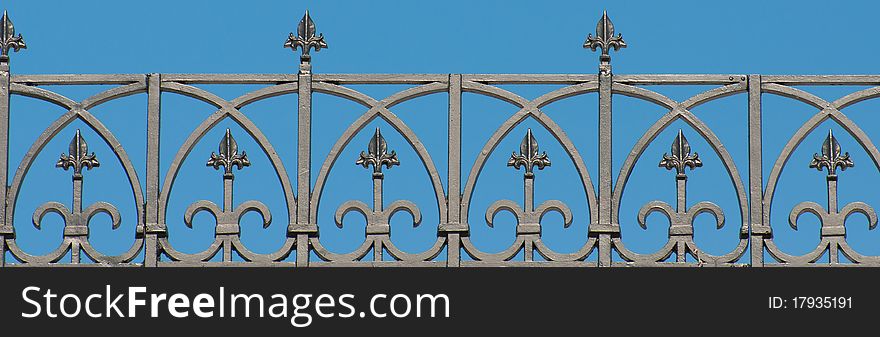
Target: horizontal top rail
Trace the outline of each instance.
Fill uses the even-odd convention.
[[[613,82],[634,85],[724,85],[744,82],[748,76],[741,74],[614,74]],[[20,84],[37,86],[44,85],[104,85],[137,83],[146,81],[146,74],[44,74],[28,75],[12,75],[11,82]],[[172,74],[161,74],[162,82],[175,82],[187,84],[278,84],[298,82],[298,74]],[[313,81],[341,84],[413,84],[446,83],[450,74],[312,74]],[[487,84],[577,84],[598,81],[598,75],[594,74],[461,74],[462,80]],[[880,85],[880,75],[761,75],[761,82],[789,85]]]
[[[161,80],[164,82],[177,82],[187,84],[277,84],[295,82],[297,81],[297,74],[161,74]]]
[[[746,76],[741,74],[645,74],[623,75],[615,74],[613,78],[615,82],[636,85],[714,85],[718,84],[722,85],[739,83],[746,80]]]
[[[11,82],[20,84],[37,86],[40,85],[85,85],[108,84],[126,84],[142,82],[146,81],[146,75],[142,74],[49,74],[41,75],[15,75],[11,76]]]
[[[880,85],[880,75],[762,75],[762,83],[775,83],[787,85]]]

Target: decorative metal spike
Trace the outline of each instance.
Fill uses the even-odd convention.
[[[520,145],[520,153],[513,152],[506,166],[512,166],[516,169],[520,169],[520,167],[525,167],[526,175],[529,176],[533,175],[533,167],[536,166],[542,171],[544,167],[552,165],[545,151],[539,155],[539,147],[537,141],[529,128]]]
[[[218,147],[219,154],[212,152],[211,156],[206,165],[211,166],[218,170],[220,166],[223,166],[225,170],[225,174],[230,175],[232,174],[233,167],[237,167],[240,170],[251,165],[244,150],[240,156],[238,153],[238,147],[237,143],[231,134],[231,130],[228,128]]]
[[[815,154],[809,166],[811,168],[815,168],[820,171],[827,168],[828,176],[832,176],[836,175],[836,168],[840,167],[842,172],[848,168],[854,166],[854,164],[850,157],[848,151],[841,156],[841,148],[831,129],[830,129],[827,137],[823,143],[821,151],[823,155]]]
[[[360,165],[367,169],[371,164],[374,169],[374,174],[381,174],[382,170],[382,165],[389,169],[393,166],[400,164],[395,151],[387,152],[387,144],[378,127],[377,127],[374,135],[371,139],[368,145],[368,152],[361,152],[359,158],[356,162],[356,165]]]
[[[595,52],[597,48],[601,48],[601,54],[600,59],[604,62],[610,61],[610,57],[609,53],[612,48],[616,51],[627,46],[623,39],[621,33],[614,37],[614,28],[613,24],[607,15],[607,11],[603,11],[602,17],[597,24],[595,37],[591,34],[589,34],[583,46],[584,48],[588,48]]]
[[[301,58],[304,62],[310,60],[310,49],[314,48],[316,52],[328,47],[322,34],[316,36],[316,25],[310,17],[308,9],[299,24],[297,30],[297,35],[291,32],[284,46],[286,48],[290,48],[294,51],[301,47],[302,53]]]
[[[692,170],[698,167],[702,167],[702,163],[697,152],[691,153],[691,149],[689,144],[681,129],[680,129],[671,146],[671,156],[664,153],[663,158],[659,163],[659,167],[664,167],[668,170],[676,169],[678,175],[685,175],[685,168],[688,167]]]
[[[55,167],[63,168],[65,170],[72,168],[75,176],[82,174],[82,168],[84,167],[90,170],[91,168],[101,166],[94,153],[88,154],[88,145],[82,136],[78,128],[69,145],[69,150],[68,154],[62,153]]]
[[[0,60],[8,60],[8,55],[10,48],[16,52],[17,52],[21,49],[26,49],[27,47],[21,35],[15,36],[15,29],[13,23],[9,18],[5,9],[2,16],[0,19]]]

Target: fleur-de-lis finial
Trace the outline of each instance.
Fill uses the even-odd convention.
[[[322,34],[316,36],[316,27],[307,10],[304,15],[298,26],[296,35],[291,32],[284,46],[286,48],[290,48],[294,51],[296,51],[298,47],[302,50],[301,60],[305,62],[310,61],[310,49],[314,48],[316,52],[328,47]]]
[[[211,157],[207,162],[207,166],[211,166],[218,170],[220,166],[223,166],[225,170],[225,175],[230,176],[232,175],[233,166],[237,166],[240,171],[244,167],[251,166],[245,151],[242,151],[241,155],[238,154],[238,147],[237,143],[232,136],[230,129],[227,128],[225,134],[218,147],[219,154],[211,153]]]
[[[72,167],[75,177],[81,176],[83,166],[90,170],[91,168],[101,166],[94,153],[88,154],[88,145],[81,135],[80,131],[78,128],[75,134],[69,145],[69,153],[67,154],[62,153],[55,166],[67,170]]]
[[[516,170],[523,166],[524,166],[526,171],[525,176],[533,176],[533,167],[536,166],[542,171],[544,167],[552,165],[545,151],[539,155],[539,147],[537,141],[529,128],[520,145],[520,153],[513,152],[506,166],[513,166]]]
[[[2,17],[0,20],[0,60],[8,60],[8,55],[10,48],[16,52],[17,52],[21,49],[25,49],[27,48],[21,34],[15,37],[15,29],[13,23],[8,17],[7,12],[4,10]]]
[[[815,154],[809,166],[811,168],[815,168],[820,171],[826,168],[830,177],[836,175],[836,168],[840,167],[842,171],[854,166],[854,164],[850,157],[848,151],[841,156],[841,148],[837,140],[833,135],[832,130],[830,130],[826,139],[823,143],[821,151],[823,155]]]
[[[382,165],[389,169],[393,166],[400,164],[395,151],[392,150],[390,154],[387,151],[387,144],[378,127],[377,126],[374,136],[372,137],[368,146],[368,152],[361,152],[359,158],[356,162],[356,165],[360,165],[366,168],[373,164],[374,176],[382,176]]]
[[[664,167],[668,170],[676,169],[678,175],[682,176],[685,175],[685,168],[689,166],[692,170],[703,165],[697,153],[695,152],[691,155],[691,148],[681,129],[680,129],[671,147],[671,155],[664,154],[662,159],[659,164],[660,167]]]
[[[607,11],[603,11],[602,17],[597,24],[595,37],[591,34],[589,34],[584,44],[583,48],[589,48],[593,51],[600,47],[601,51],[600,60],[604,63],[610,62],[610,57],[609,53],[612,48],[616,51],[627,46],[623,39],[621,33],[614,37],[614,27],[607,15]]]

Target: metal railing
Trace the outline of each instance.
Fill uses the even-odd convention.
[[[769,212],[782,170],[804,138],[825,120],[833,120],[853,136],[880,169],[880,152],[864,131],[840,111],[855,103],[880,96],[880,76],[644,75],[612,75],[610,52],[627,46],[604,13],[594,33],[589,35],[583,47],[601,51],[598,74],[545,75],[539,74],[312,74],[310,50],[328,48],[307,12],[284,46],[301,52],[299,74],[236,74],[11,75],[8,52],[27,48],[4,12],[0,45],[0,146],[6,153],[0,160],[0,195],[5,195],[5,208],[0,208],[0,266],[95,265],[159,267],[166,266],[424,266],[453,267],[476,266],[813,266],[823,256],[828,256],[828,265],[880,265],[880,256],[862,256],[847,243],[845,220],[857,212],[867,217],[872,230],[878,221],[874,209],[861,201],[838,206],[838,173],[855,164],[830,132],[809,166],[826,173],[828,205],[802,201],[790,211],[790,225],[795,228],[800,215],[810,212],[821,220],[821,241],[815,249],[801,257],[788,254],[775,245]],[[33,225],[39,227],[43,216],[53,212],[64,218],[63,244],[46,255],[30,255],[16,243],[15,228],[31,224],[15,223],[13,215],[24,178],[37,156],[62,129],[77,119],[91,127],[112,150],[128,177],[138,216],[134,245],[118,256],[103,255],[89,243],[89,219],[105,212],[118,227],[121,219],[115,206],[104,202],[82,205],[85,170],[98,167],[107,155],[91,153],[86,140],[78,130],[56,166],[72,172],[73,204],[49,202],[34,210]],[[439,222],[420,225],[437,227],[436,243],[422,253],[405,253],[392,242],[389,221],[396,211],[410,212],[416,225],[422,221],[419,206],[406,200],[383,202],[383,171],[401,164],[378,129],[356,163],[373,171],[373,205],[353,200],[338,207],[335,218],[340,225],[348,212],[362,213],[367,220],[364,242],[351,253],[339,254],[326,249],[320,239],[316,211],[330,171],[345,146],[370,122],[378,118],[390,124],[413,148],[427,171],[439,211]],[[285,243],[275,253],[261,254],[248,249],[240,239],[239,219],[247,212],[258,212],[266,226],[272,221],[269,208],[259,201],[233,201],[235,172],[251,165],[246,153],[239,149],[232,132],[227,129],[216,153],[211,154],[207,165],[223,171],[223,205],[203,200],[189,205],[183,217],[190,226],[194,215],[205,210],[216,218],[215,239],[207,250],[192,255],[172,247],[166,224],[170,194],[181,166],[204,135],[224,119],[232,120],[248,133],[267,155],[283,192],[287,209],[287,226]],[[656,211],[669,218],[668,242],[654,254],[639,254],[625,247],[619,224],[621,197],[635,164],[658,135],[675,121],[687,123],[705,140],[720,159],[734,186],[741,218],[736,248],[717,257],[699,249],[694,239],[694,218],[703,212],[713,215],[719,229],[726,221],[720,206],[708,201],[693,202],[687,198],[688,172],[704,165],[681,130],[658,165],[676,172],[676,204],[653,201],[640,208],[637,221],[644,227],[647,216]],[[551,161],[530,129],[507,164],[523,172],[524,201],[499,200],[486,209],[486,224],[491,225],[496,214],[508,210],[517,220],[515,242],[499,253],[481,252],[471,241],[470,227],[483,220],[468,217],[475,185],[490,155],[515,126],[530,118],[539,122],[561,145],[578,173],[592,220],[583,246],[572,253],[557,253],[542,241],[542,217],[550,211],[561,214],[566,225],[573,221],[568,205],[555,199],[535,205],[534,178]],[[389,109],[399,103],[434,93],[448,93],[448,162],[446,184],[419,137]],[[139,93],[148,95],[146,176],[140,177],[121,143],[89,110],[106,102]],[[287,168],[263,132],[240,110],[249,104],[288,93],[298,95],[297,168]],[[177,93],[208,103],[217,109],[187,137],[160,181],[160,98],[163,93]],[[762,168],[762,95],[778,95],[808,104],[818,111],[789,139],[775,161],[765,183]],[[313,92],[354,101],[367,109],[336,141],[312,183],[311,122]],[[738,166],[714,132],[690,110],[704,103],[740,93],[748,97],[748,167]],[[462,166],[462,93],[480,94],[509,103],[520,109],[495,130],[470,167]],[[48,126],[30,147],[17,169],[10,170],[8,158],[10,95],[19,95],[47,101],[68,111]],[[612,167],[612,98],[619,94],[656,104],[668,111],[641,136],[615,176]],[[585,158],[558,124],[541,110],[547,104],[588,93],[599,93],[597,155]],[[831,103],[795,87],[807,85],[871,85]],[[78,102],[43,88],[52,85],[113,85],[115,87]],[[263,84],[269,86],[228,101],[196,86],[203,84]],[[654,85],[710,85],[716,87],[680,102],[646,88]],[[345,86],[352,84],[405,84],[413,86],[379,101]],[[531,100],[499,87],[506,84],[555,84],[563,87]],[[599,163],[595,181],[585,166],[590,160]],[[299,179],[291,183],[287,170],[295,170]],[[747,170],[748,182],[741,179],[740,170]],[[83,254],[96,263],[84,263]],[[143,252],[143,262],[133,262]],[[285,262],[294,253],[296,262]],[[840,253],[850,262],[841,263]]]

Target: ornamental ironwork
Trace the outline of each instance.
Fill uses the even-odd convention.
[[[368,147],[368,152],[361,152],[359,159],[357,159],[356,164],[364,167],[365,168],[373,167],[374,176],[383,176],[382,169],[383,165],[389,169],[393,166],[400,165],[395,151],[388,152],[386,141],[382,135],[380,129],[376,128],[375,134],[370,141]]]
[[[355,261],[361,259],[372,249],[374,261],[382,261],[385,249],[398,260],[419,260],[419,258],[406,253],[395,247],[390,238],[391,231],[390,220],[395,213],[402,211],[408,212],[413,217],[412,226],[417,227],[421,222],[421,213],[419,209],[413,202],[406,200],[393,201],[386,209],[383,202],[384,195],[383,188],[384,174],[381,169],[383,165],[387,168],[400,164],[394,151],[387,153],[387,144],[378,127],[368,146],[368,153],[361,152],[355,164],[367,168],[373,165],[373,194],[372,207],[358,200],[347,201],[336,210],[335,217],[336,226],[342,229],[344,216],[351,211],[358,212],[366,218],[366,239],[360,247],[350,254],[333,254],[323,249],[318,253],[321,258],[330,261]]]
[[[685,262],[688,252],[701,262],[707,259],[716,259],[700,252],[694,241],[694,219],[702,213],[712,214],[716,220],[717,228],[721,229],[724,225],[724,214],[720,207],[713,203],[706,201],[699,202],[689,207],[687,201],[687,175],[685,171],[685,167],[695,168],[703,166],[697,153],[691,154],[690,145],[680,129],[671,146],[671,155],[664,154],[659,166],[664,167],[668,170],[676,169],[676,206],[674,207],[663,201],[652,201],[642,207],[638,214],[638,223],[645,230],[647,216],[653,212],[658,212],[666,216],[670,223],[669,234],[669,240],[664,247],[657,252],[648,256],[639,256],[639,260],[643,261],[656,262],[666,260],[671,254],[675,253],[677,262]]]
[[[225,170],[223,177],[223,203],[222,208],[209,200],[199,200],[189,206],[184,213],[184,224],[191,229],[193,217],[199,212],[204,211],[211,214],[216,219],[215,234],[215,241],[209,248],[200,253],[194,254],[185,254],[168,249],[168,256],[174,261],[200,262],[210,260],[222,250],[223,254],[222,261],[227,262],[232,262],[234,250],[244,261],[261,261],[261,256],[248,250],[240,240],[240,220],[247,212],[255,212],[262,217],[262,227],[267,228],[272,222],[271,214],[267,206],[261,202],[253,200],[247,201],[237,206],[233,203],[233,193],[234,179],[233,166],[240,170],[250,165],[244,150],[239,156],[237,143],[233,137],[229,128],[226,132],[219,145],[218,151],[219,155],[212,152],[207,165],[219,170],[219,166],[224,166]]]
[[[864,129],[841,110],[859,102],[880,98],[879,75],[746,75],[736,74],[638,75],[612,74],[610,52],[628,47],[605,11],[582,47],[601,52],[598,72],[571,74],[312,74],[310,52],[328,48],[308,11],[283,46],[302,53],[296,74],[137,74],[11,75],[9,53],[28,48],[5,11],[0,21],[0,143],[0,182],[0,197],[0,266],[291,266],[405,266],[460,267],[464,266],[579,267],[654,266],[726,267],[880,265],[880,257],[862,253],[851,245],[844,224],[852,216],[865,217],[871,230],[879,221],[872,205],[860,200],[838,207],[838,182],[857,185],[845,170],[880,172],[880,151]],[[777,246],[777,235],[788,229],[770,216],[783,170],[817,170],[825,173],[827,204],[805,201],[791,208],[787,221],[795,231],[802,216],[815,216],[821,223],[817,248],[800,256]],[[342,163],[358,165],[371,172],[354,179],[372,179],[372,204],[359,200],[340,201],[335,207],[335,226],[351,226],[351,212],[364,216],[363,242],[351,252],[338,252],[324,245],[321,232],[334,229],[317,215],[332,169]],[[72,175],[72,203],[49,201],[32,210],[18,201],[28,173],[44,150],[56,153],[54,138],[70,136],[67,126],[78,121],[91,130],[77,131],[55,165]],[[91,110],[107,102],[135,94],[147,95],[145,145],[146,163],[132,162],[125,147]],[[317,166],[312,166],[312,114],[313,94],[330,94],[363,105],[363,113],[349,124]],[[446,156],[432,156],[418,134],[394,112],[398,104],[436,93],[448,95]],[[297,125],[280,141],[297,144],[296,167],[285,166],[285,156],[241,109],[255,102],[283,95],[296,95]],[[25,96],[59,105],[66,111],[45,128],[21,158],[10,158],[10,100],[11,96]],[[748,104],[743,121],[748,130],[746,155],[734,157],[710,126],[692,111],[696,106],[732,95],[746,96]],[[799,127],[777,154],[763,148],[762,97],[768,94],[807,103],[816,113]],[[163,139],[161,96],[177,94],[207,102],[216,108],[187,136],[176,152],[159,154]],[[631,125],[613,123],[613,98],[622,96],[645,100],[665,110],[616,163],[612,161],[614,132]],[[659,156],[659,167],[675,173],[675,200],[652,200],[636,212],[620,207],[638,161],[654,164]],[[475,140],[462,134],[462,94],[481,95],[509,103],[517,108],[487,139]],[[100,201],[83,208],[84,178],[100,166],[102,171],[121,167],[130,189],[135,215],[123,218],[115,205]],[[206,200],[192,201],[184,211],[168,206],[182,168],[189,159],[199,161],[200,170],[223,184],[222,205]],[[268,165],[284,199],[276,214],[287,214],[286,218],[272,218],[268,204],[258,200],[235,203],[235,175],[253,174],[251,166]],[[473,199],[485,167],[503,169],[505,165],[523,173],[522,202],[505,199],[482,205]],[[560,124],[542,110],[550,103],[589,93],[598,93],[598,128]],[[435,202],[385,201],[386,174],[396,177],[400,167],[423,169]],[[58,214],[65,225],[60,246],[46,254],[31,254],[17,242],[17,233],[31,225],[42,229],[45,215]],[[571,163],[576,173],[564,179],[585,195],[580,202],[587,214],[575,214],[572,200],[536,200],[536,181],[560,172],[556,167]],[[197,254],[176,249],[169,226],[192,227],[195,215],[204,211],[214,217],[214,241]],[[688,200],[688,180],[706,181],[698,172],[722,168],[732,186],[734,206],[715,200],[715,193],[694,204]],[[132,246],[118,255],[104,254],[92,244],[88,223],[97,214],[107,214],[115,231],[131,234]],[[432,231],[430,247],[418,252],[403,251],[390,219],[400,213],[413,219],[406,224]],[[642,234],[654,212],[666,217],[670,224],[665,244],[654,252],[640,253],[625,243]],[[403,164],[378,127],[358,156],[342,157],[351,142],[374,120],[385,124],[384,131],[399,134],[394,149],[411,149],[416,155]],[[694,227],[697,215],[710,215],[719,234],[729,235],[736,245],[718,255],[708,253]],[[495,217],[507,210],[517,221],[512,244],[497,252],[483,251],[475,238],[480,235],[500,235]],[[270,228],[284,228],[278,249],[269,252],[244,245],[241,232]],[[547,240],[545,214],[561,214],[562,233],[580,244],[564,253]],[[829,102],[798,88],[802,86],[869,86]],[[50,89],[64,84],[113,86],[79,102]],[[658,85],[713,87],[680,102],[651,89]],[[209,92],[207,86],[261,84],[265,86],[229,101]],[[195,150],[204,137],[227,118],[237,126],[226,129],[215,152]],[[505,89],[505,84],[560,86],[540,97],[530,100]],[[406,85],[406,89],[382,99],[371,98],[351,85]],[[844,129],[843,144],[830,131],[822,144],[807,144],[808,136],[826,121]],[[527,128],[517,150],[505,158],[502,142],[510,137],[517,137],[528,119],[545,130]],[[668,151],[647,151],[655,141],[667,145],[664,133],[677,123],[682,124]],[[242,228],[241,218],[250,211],[260,216],[261,229]],[[233,136],[252,138],[251,154],[268,159],[252,161]],[[462,145],[477,141],[483,144],[471,161],[462,156]],[[802,158],[794,151],[803,145],[822,147],[812,158]],[[592,134],[589,144],[575,144],[570,133]],[[874,166],[854,163],[863,152]],[[437,222],[421,215],[429,210],[438,214]],[[664,188],[661,182],[649,187],[660,195]],[[410,183],[388,179],[389,187]],[[588,229],[581,234],[569,227],[580,225]],[[33,210],[32,219],[19,219]],[[693,147],[684,134],[697,141]]]
[[[792,210],[789,217],[789,223],[793,229],[798,230],[797,222],[800,216],[806,213],[811,213],[819,219],[821,224],[821,242],[813,251],[801,256],[794,256],[777,252],[777,258],[789,262],[811,263],[817,261],[827,250],[831,263],[840,263],[839,255],[841,251],[849,260],[865,259],[846,243],[846,231],[844,225],[848,217],[858,212],[868,218],[869,229],[873,230],[876,226],[878,221],[876,213],[872,207],[863,202],[852,202],[839,209],[838,204],[838,192],[837,188],[838,178],[835,169],[839,167],[844,170],[849,167],[854,167],[854,163],[849,157],[849,153],[841,154],[841,147],[830,129],[828,135],[822,146],[822,156],[816,154],[808,167],[822,171],[823,167],[827,170],[827,209],[817,203],[809,201],[798,203]]]
[[[91,258],[97,261],[108,261],[107,257],[102,255],[93,247],[88,239],[89,233],[88,223],[97,214],[104,213],[110,216],[113,230],[120,227],[121,215],[115,206],[106,202],[97,202],[83,209],[82,201],[83,197],[83,180],[82,167],[89,169],[100,166],[94,153],[88,154],[88,145],[78,129],[77,129],[69,145],[69,154],[62,154],[56,166],[65,170],[73,167],[72,192],[73,196],[71,209],[59,202],[47,202],[36,209],[33,214],[33,224],[37,229],[41,229],[43,218],[50,213],[55,213],[63,219],[64,227],[64,240],[60,246],[52,252],[44,256],[32,257],[34,262],[57,262],[70,250],[72,263],[81,263],[81,252],[84,251]]]
[[[15,29],[13,23],[9,18],[7,12],[4,10],[2,17],[0,17],[0,59],[8,59],[10,49],[17,53],[21,49],[26,49],[27,47],[21,34],[15,35]]]
[[[589,33],[583,47],[595,51],[600,48],[600,66],[603,72],[609,72],[611,59],[610,54],[610,50],[618,51],[622,48],[626,48],[627,46],[620,33],[614,36],[615,31],[614,26],[607,14],[604,10],[602,16],[596,25],[595,36]]]

